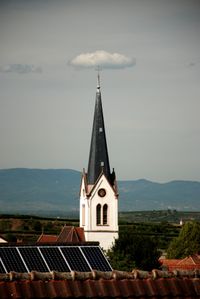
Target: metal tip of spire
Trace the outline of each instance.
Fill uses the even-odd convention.
[[[100,66],[96,66],[98,67],[96,69],[98,73],[97,76],[97,90],[99,93],[100,89]]]
[[[100,73],[98,71],[97,82],[97,88],[100,88]]]

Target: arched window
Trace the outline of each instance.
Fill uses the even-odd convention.
[[[101,225],[101,206],[99,203],[96,208],[96,223],[97,225]]]
[[[103,225],[107,225],[108,223],[108,205],[106,204],[104,204],[103,209]]]

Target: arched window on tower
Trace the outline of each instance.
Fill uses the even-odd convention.
[[[108,205],[106,204],[104,204],[103,209],[103,225],[107,225],[108,223]]]
[[[96,223],[97,225],[101,225],[101,206],[99,203],[96,208]]]

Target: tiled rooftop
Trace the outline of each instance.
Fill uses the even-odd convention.
[[[153,270],[151,273],[142,271],[133,271],[132,273],[116,271],[108,272],[99,272],[95,271],[89,272],[78,272],[62,273],[58,272],[44,273],[37,272],[25,273],[14,273],[0,274],[0,298],[5,299],[14,298],[12,299],[28,298],[26,299],[39,298],[141,298],[159,299],[163,298],[167,299],[176,298],[200,298],[200,271],[180,271],[168,272]]]
[[[37,243],[48,243],[57,242],[57,240],[58,236],[54,235],[49,235],[43,234],[38,238]]]
[[[191,270],[200,269],[200,255],[196,254],[193,255],[188,257],[187,257],[183,259],[160,259],[160,261],[162,265],[163,268],[164,266],[167,270],[172,271],[177,269],[184,270]]]
[[[38,238],[37,243],[56,243],[54,242],[61,243],[69,242],[76,243],[85,242],[84,230],[80,227],[68,226],[65,225],[58,236],[54,235],[49,235],[43,234]]]
[[[57,242],[85,242],[85,239],[84,232],[83,228],[79,227],[69,226],[64,226],[58,237]]]

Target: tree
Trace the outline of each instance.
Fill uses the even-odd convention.
[[[17,242],[17,238],[14,234],[10,233],[9,233],[5,235],[5,240],[7,240],[9,242]]]
[[[168,248],[167,253],[167,257],[170,258],[180,259],[196,253],[200,252],[200,223],[196,222],[189,222],[185,223],[180,232],[178,237],[173,239]]]
[[[109,250],[107,254],[110,262],[113,268],[114,269],[124,271],[132,271],[135,267],[144,270],[151,270],[154,268],[158,268],[159,266],[158,257],[159,259],[160,253],[157,247],[157,243],[155,239],[151,237],[143,236],[136,233],[132,230],[128,229],[120,233],[120,234],[113,247]]]
[[[40,232],[42,230],[42,226],[40,221],[35,221],[33,227],[33,228],[36,232]]]

